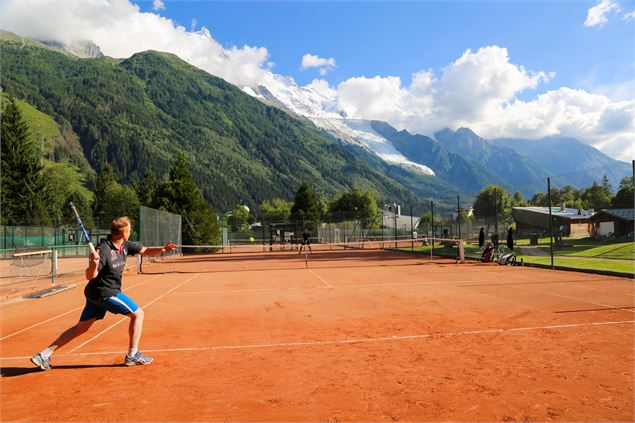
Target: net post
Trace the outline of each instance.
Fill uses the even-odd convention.
[[[139,255],[137,255],[137,274],[141,274],[142,272],[142,257],[139,253]]]
[[[58,268],[58,250],[54,248],[52,249],[51,260],[51,285],[54,286],[55,284],[55,278]]]

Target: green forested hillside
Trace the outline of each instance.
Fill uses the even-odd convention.
[[[379,200],[403,202],[425,201],[427,197],[438,198],[456,190],[437,179],[416,175],[386,165],[367,157],[368,153],[343,146],[319,131],[309,122],[263,104],[223,80],[210,75],[167,53],[143,52],[124,60],[108,58],[81,59],[57,52],[46,46],[2,33],[0,37],[2,52],[2,71],[0,82],[2,90],[33,105],[40,111],[54,118],[60,128],[66,128],[70,138],[77,133],[85,157],[95,171],[104,162],[111,163],[120,181],[128,184],[140,179],[148,169],[161,177],[170,169],[178,152],[183,151],[192,168],[192,175],[207,200],[218,210],[227,210],[241,201],[254,207],[274,197],[290,198],[303,180],[307,180],[316,192],[329,197],[354,186],[375,191]]]
[[[48,162],[54,162],[62,164],[70,164],[81,169],[84,174],[91,178],[94,176],[94,172],[84,155],[77,136],[73,131],[70,125],[66,124],[62,127],[50,116],[41,112],[29,104],[23,101],[15,100],[21,111],[24,118],[29,127],[31,134],[39,148],[42,158]],[[6,94],[3,94],[3,101],[7,100]]]

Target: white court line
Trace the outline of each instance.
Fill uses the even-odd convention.
[[[23,329],[22,329],[0,338],[0,341],[21,333],[36,327],[49,322],[58,318],[74,312],[78,310],[83,309],[85,305],[84,304],[69,311],[60,314],[40,322]],[[139,286],[151,281],[152,280],[157,278],[158,276],[148,279],[148,280],[132,286],[122,291],[126,292]]]
[[[324,279],[314,272],[313,270],[309,269],[310,272],[319,279],[329,288],[333,288],[334,287],[330,284]]]
[[[364,338],[316,341],[299,341],[268,343],[263,343],[236,345],[228,345],[201,347],[164,348],[154,349],[144,349],[144,352],[167,352],[200,351],[229,350],[274,348],[299,347],[333,345],[353,344],[379,342],[410,340],[422,339],[436,337],[453,337],[471,335],[479,335],[496,333],[523,332],[539,330],[558,329],[565,329],[585,327],[613,326],[615,325],[634,324],[635,320],[629,320],[627,321],[610,321],[586,323],[552,325],[527,327],[487,329],[453,332],[445,332],[411,335],[377,337],[373,338]],[[56,354],[55,357],[76,356],[86,356],[115,355],[123,353],[120,351],[108,351],[106,352],[96,352]],[[17,357],[0,357],[0,360],[19,360],[31,358],[29,356],[21,356]]]
[[[124,317],[116,322],[93,337],[84,342],[71,350],[70,350],[68,354],[72,353],[80,348],[81,348],[94,340],[111,329],[116,326],[123,321],[130,318]],[[180,287],[186,283],[200,275],[196,274],[183,282],[177,285],[158,297],[146,304],[140,308],[144,309],[160,299],[167,295],[171,292]]]

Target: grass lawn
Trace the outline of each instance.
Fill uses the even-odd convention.
[[[589,243],[579,243],[571,248],[556,250],[556,254],[563,256],[567,253],[567,257],[554,257],[554,265],[567,268],[619,272],[629,274],[635,274],[635,260],[631,260],[634,256],[633,243],[620,243],[599,245],[593,241]],[[551,265],[551,260],[549,256],[537,256],[525,255],[517,253],[517,261],[522,260],[526,263],[532,263],[546,265]],[[449,246],[445,247],[435,246],[435,253],[451,257],[458,255],[456,247]],[[466,244],[465,249],[465,257],[480,258],[481,254],[478,246],[471,244]],[[414,248],[414,252],[425,254],[430,254],[431,246],[419,246]],[[548,243],[546,247],[546,254],[550,253]],[[411,248],[405,248],[401,251],[410,252]],[[523,245],[529,245],[528,241]]]
[[[565,267],[575,269],[597,270],[618,272],[630,274],[635,274],[635,262],[610,260],[587,259],[581,258],[564,258],[554,257],[554,265],[560,267]],[[534,263],[546,265],[550,265],[551,263],[550,257],[546,256],[541,257],[537,256],[518,255],[516,259],[520,260],[521,258],[527,263]]]
[[[565,256],[595,258],[630,260],[635,260],[635,245],[632,241],[626,242],[610,242],[612,243],[598,241],[588,238],[577,239],[571,238],[565,238],[564,242],[566,246],[563,248],[554,248],[554,255],[559,256]],[[545,253],[550,254],[549,238],[539,238],[537,247]],[[519,246],[529,245],[529,240],[524,239],[517,242]]]

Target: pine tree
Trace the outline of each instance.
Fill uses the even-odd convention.
[[[304,181],[297,191],[294,199],[294,203],[291,209],[291,213],[290,217],[291,221],[301,222],[305,226],[313,226],[318,223],[321,217],[320,214],[320,206],[316,194],[311,189],[308,182]]]
[[[13,97],[9,97],[8,101],[2,111],[0,133],[1,155],[1,185],[2,223],[18,225],[37,225],[50,223],[44,204],[46,186],[42,173],[43,168],[39,151],[35,142],[31,136],[29,129]]]
[[[135,189],[138,197],[141,204],[147,206],[151,205],[153,203],[153,199],[157,186],[157,181],[155,173],[152,171],[146,171],[142,180],[135,185]]]
[[[94,194],[95,194],[93,210],[93,215],[96,220],[98,225],[103,226],[104,222],[109,219],[113,219],[116,217],[110,216],[108,200],[108,191],[113,189],[113,187],[118,183],[112,167],[109,163],[102,162],[101,166],[101,170],[97,176],[95,184]]]
[[[183,243],[191,245],[203,245],[207,244],[218,245],[220,241],[220,229],[217,217],[203,197],[201,192],[192,179],[188,161],[183,153],[179,152],[176,160],[169,172],[169,177],[159,185],[155,193],[153,206],[173,213],[180,214],[183,218]]]
[[[609,195],[612,195],[613,190],[607,175],[605,173],[602,179],[602,186],[606,191]]]

